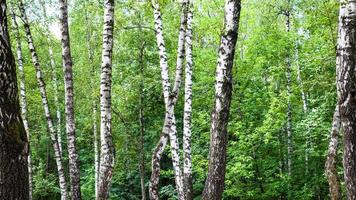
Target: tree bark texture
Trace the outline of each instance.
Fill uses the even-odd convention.
[[[338,143],[340,132],[340,127],[341,125],[339,111],[339,106],[337,105],[335,110],[334,113],[332,126],[330,136],[327,158],[325,165],[325,172],[329,184],[329,188],[330,196],[332,200],[341,200],[342,198],[340,185],[340,181],[337,172],[337,153]]]
[[[10,40],[8,32],[6,10],[7,9],[5,0],[0,0],[0,199],[14,199],[29,200],[29,185],[28,162],[27,164],[29,146],[24,125],[22,120],[19,102],[18,90],[16,74],[16,66],[14,57],[11,48]]]
[[[28,141],[28,157],[27,159],[28,163],[29,185],[29,199],[32,200],[33,187],[32,184],[32,161],[31,157],[30,140],[30,132],[27,117],[27,105],[26,92],[25,79],[25,75],[23,63],[22,49],[20,37],[19,28],[16,20],[16,16],[13,10],[11,10],[11,15],[13,20],[13,24],[16,40],[17,53],[18,67],[18,72],[20,79],[20,98],[21,110],[21,114],[23,121],[24,127]]]
[[[67,145],[69,161],[69,169],[71,192],[71,200],[80,200],[81,198],[80,180],[79,161],[77,152],[76,147],[75,119],[74,114],[74,109],[73,68],[72,58],[71,55],[70,40],[68,24],[68,15],[67,0],[59,0],[60,6],[60,27],[61,33],[62,55],[62,62],[64,75],[65,97],[66,128],[67,141]]]
[[[342,0],[340,5],[339,22],[339,26],[336,64],[337,70],[337,82],[338,102],[341,122],[342,124],[342,129],[344,133],[344,155],[343,159],[344,169],[344,175],[347,199],[350,200],[356,200],[356,83],[356,75],[355,71],[356,59],[356,1],[352,0]]]
[[[189,8],[187,15],[187,27],[185,39],[185,52],[186,56],[185,79],[185,97],[183,121],[183,180],[185,195],[185,200],[193,200],[193,189],[192,170],[191,139],[192,135],[191,131],[192,111],[192,88],[193,62],[192,41],[193,43],[192,36],[192,23],[193,19],[192,6],[190,3]]]
[[[240,0],[226,0],[225,7],[225,20],[223,32],[221,38],[221,42],[218,55],[218,62],[216,72],[215,95],[215,105],[212,113],[211,132],[209,156],[209,166],[208,173],[202,197],[203,200],[221,200],[224,186],[226,163],[227,137],[227,130],[232,92],[232,70],[235,52],[235,48],[238,34],[238,28],[241,6]]]
[[[102,60],[101,69],[100,101],[101,121],[100,131],[101,137],[101,145],[100,168],[99,179],[98,194],[98,200],[107,200],[109,196],[110,187],[113,174],[114,164],[114,145],[112,140],[111,115],[111,95],[112,73],[112,60],[113,40],[114,18],[114,0],[104,0],[104,17],[103,40]]]

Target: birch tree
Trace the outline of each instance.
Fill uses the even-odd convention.
[[[152,0],[152,5],[154,12],[154,20],[156,35],[156,39],[160,61],[161,74],[164,100],[166,112],[164,124],[161,137],[159,142],[152,157],[152,171],[150,185],[150,199],[159,199],[158,191],[158,187],[160,168],[160,160],[168,139],[170,139],[170,144],[172,157],[172,161],[175,178],[176,187],[179,199],[184,199],[182,172],[180,168],[179,146],[179,142],[178,142],[176,125],[174,113],[174,108],[176,104],[181,83],[184,58],[184,49],[187,9],[188,1],[182,1],[182,12],[180,29],[178,39],[177,57],[175,79],[174,85],[171,92],[170,85],[168,67],[167,56],[163,32],[163,24],[159,4],[154,0]]]
[[[337,172],[336,164],[337,160],[337,155],[338,141],[339,139],[341,122],[340,121],[339,106],[336,106],[333,117],[333,121],[330,136],[327,158],[325,165],[325,172],[329,184],[329,188],[330,196],[332,200],[341,200],[342,198],[340,185],[340,181]]]
[[[80,178],[79,163],[76,147],[75,119],[74,114],[74,107],[73,74],[73,66],[71,53],[70,42],[69,30],[68,25],[68,15],[67,0],[59,0],[60,6],[60,27],[61,33],[62,55],[62,60],[64,76],[65,96],[65,103],[66,123],[67,145],[69,161],[69,170],[71,189],[71,198],[74,200],[81,200]]]
[[[95,95],[95,89],[96,91],[95,83],[96,71],[94,63],[93,51],[92,40],[92,32],[90,26],[88,14],[88,12],[86,9],[85,21],[86,19],[86,38],[88,53],[88,57],[89,65],[91,68],[92,77],[90,81],[92,91],[92,97],[93,95],[92,102],[92,127],[94,142],[93,140],[94,146],[94,165],[95,189],[95,196],[97,199],[98,195],[98,191],[99,173],[100,162],[99,143],[99,139],[97,127],[97,95]]]
[[[8,31],[6,9],[6,0],[0,0],[0,183],[0,199],[18,199],[29,200],[29,181],[28,166],[27,162],[29,150],[29,146],[25,128],[22,120],[19,102],[15,60],[11,48],[10,40]]]
[[[340,7],[339,18],[340,26],[338,34],[336,67],[337,69],[337,81],[338,103],[343,132],[344,132],[344,156],[343,160],[344,168],[344,175],[347,199],[352,200],[356,200],[356,109],[355,111],[356,105],[355,97],[356,85],[355,86],[356,77],[355,71],[356,59],[356,1],[342,0]]]
[[[26,134],[28,140],[28,144],[30,144],[30,132],[27,117],[27,103],[26,92],[25,79],[25,75],[23,63],[23,59],[21,42],[20,37],[19,28],[16,20],[16,16],[13,10],[11,8],[11,14],[13,21],[13,29],[15,33],[16,42],[17,54],[18,68],[18,72],[20,80],[20,96],[21,114],[23,121],[23,123]],[[28,181],[29,186],[29,200],[32,200],[33,187],[32,180],[32,165],[31,152],[30,145],[28,145],[28,156],[27,160],[28,164],[28,172],[29,178],[28,176],[29,182]]]
[[[101,137],[100,173],[99,175],[98,200],[104,200],[108,199],[111,182],[114,166],[114,145],[112,140],[111,123],[111,101],[112,67],[112,58],[113,40],[114,18],[114,0],[104,0],[104,16],[103,39],[102,59],[101,70],[100,100],[101,122],[100,131]]]
[[[241,5],[240,0],[225,0],[225,15],[224,28],[221,37],[221,42],[218,54],[218,62],[216,70],[215,95],[214,108],[212,113],[210,147],[209,152],[209,166],[208,173],[202,197],[203,200],[221,200],[224,187],[225,172],[226,166],[227,136],[227,130],[232,92],[232,70],[234,62],[235,49],[237,40]]]
[[[39,0],[43,15],[43,23],[45,30],[44,34],[46,38],[48,46],[48,52],[50,60],[51,74],[51,76],[53,88],[54,93],[53,93],[55,108],[56,106],[56,114],[57,122],[56,120],[57,138],[61,154],[63,153],[62,146],[62,130],[61,132],[62,120],[60,107],[59,98],[58,100],[59,92],[58,88],[59,86],[58,79],[56,71],[56,63],[54,57],[53,49],[52,46],[52,42],[50,38],[49,32],[50,28],[49,29],[48,19],[45,2],[43,0]]]
[[[68,197],[68,195],[64,171],[62,158],[59,146],[55,129],[53,123],[48,102],[46,87],[43,79],[43,75],[41,67],[35,46],[33,40],[31,30],[28,21],[24,6],[22,2],[23,1],[19,1],[19,5],[21,17],[24,25],[27,41],[30,51],[32,59],[32,62],[35,68],[36,72],[36,76],[44,110],[44,114],[47,122],[47,126],[49,131],[55,153],[55,157],[57,168],[59,179],[59,183],[61,194],[61,199],[66,200]]]
[[[192,24],[193,18],[192,7],[192,3],[190,3],[189,8],[187,12],[187,26],[185,38],[185,47],[186,51],[185,52],[186,56],[185,79],[185,97],[183,121],[183,160],[184,158],[183,165],[183,180],[185,195],[185,200],[193,200],[192,170],[191,147],[191,140],[192,132],[191,134],[192,106],[192,88],[193,82],[192,84],[193,67],[192,36]]]

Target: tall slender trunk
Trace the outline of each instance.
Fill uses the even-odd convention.
[[[11,10],[11,17],[12,15],[14,29],[16,40],[17,51],[18,69],[20,80],[20,96],[21,110],[21,114],[23,121],[24,127],[28,141],[28,156],[27,160],[28,164],[29,184],[29,199],[32,200],[33,187],[32,184],[32,162],[31,158],[30,139],[30,132],[28,124],[27,115],[27,105],[26,92],[25,79],[25,75],[23,63],[22,49],[21,44],[19,29],[16,19],[16,16],[13,10]]]
[[[337,104],[334,113],[332,127],[330,135],[330,139],[329,143],[327,159],[325,165],[325,173],[328,179],[330,196],[332,200],[341,200],[342,198],[340,185],[340,181],[337,172],[336,163],[337,165],[337,155],[338,141],[339,139],[341,122],[340,121],[339,108]]]
[[[339,26],[336,64],[337,68],[337,80],[338,102],[340,117],[344,134],[344,155],[343,159],[344,169],[344,175],[346,190],[347,200],[356,200],[356,103],[355,99],[356,93],[356,87],[355,83],[356,79],[355,69],[356,61],[356,2],[352,1],[342,0],[341,2],[339,16]]]
[[[54,101],[56,109],[56,114],[57,122],[56,126],[57,132],[57,138],[61,154],[62,156],[63,152],[62,147],[62,143],[61,118],[61,113],[59,100],[58,95],[59,97],[59,93],[58,84],[59,86],[56,70],[56,64],[53,51],[52,44],[49,33],[50,33],[49,28],[48,22],[47,21],[48,19],[44,1],[43,0],[39,0],[41,7],[43,15],[43,24],[45,28],[45,30],[44,34],[47,40],[48,46],[48,51],[50,60],[51,74],[52,83],[54,91]]]
[[[145,130],[144,125],[144,107],[143,103],[144,97],[144,61],[143,63],[144,56],[144,52],[145,44],[143,44],[140,49],[139,57],[140,75],[139,97],[139,118],[140,134],[139,155],[140,153],[139,159],[140,165],[139,163],[140,178],[141,188],[142,200],[146,200],[145,177],[145,162],[144,141]]]
[[[297,68],[297,81],[299,85],[300,89],[303,106],[303,113],[306,114],[308,110],[308,105],[306,95],[303,87],[303,83],[301,73],[301,68],[299,62],[299,48],[298,50],[299,41],[297,41],[295,52],[295,60]],[[306,135],[306,137],[307,135],[305,147],[306,145],[305,152],[305,175],[307,176],[309,173],[309,157],[311,145],[311,137],[309,127],[308,127]]]
[[[71,198],[74,200],[81,200],[80,177],[79,160],[76,148],[75,118],[74,113],[74,101],[73,68],[70,44],[70,40],[68,24],[68,15],[67,0],[59,0],[60,6],[60,25],[61,33],[62,55],[62,62],[64,75],[65,97],[66,126],[67,141],[67,145],[69,161],[69,170],[71,189]]]
[[[182,172],[180,168],[179,143],[178,140],[174,112],[174,108],[176,104],[182,79],[182,71],[184,59],[184,46],[185,40],[186,18],[188,1],[184,0],[182,3],[182,10],[181,23],[178,40],[177,58],[175,80],[172,92],[170,88],[169,74],[168,69],[167,56],[163,34],[163,30],[162,19],[159,4],[154,0],[152,0],[152,4],[154,12],[154,19],[156,35],[156,39],[160,61],[161,74],[164,100],[166,111],[165,120],[160,140],[156,147],[154,154],[152,157],[152,172],[150,184],[150,199],[159,199],[158,192],[158,185],[159,179],[160,163],[159,165],[160,159],[168,139],[169,137],[170,141],[173,167],[175,178],[176,187],[179,199],[184,199]]]
[[[192,171],[191,146],[191,134],[192,104],[192,76],[193,72],[192,70],[193,66],[192,37],[192,23],[193,19],[192,6],[190,3],[187,15],[187,27],[185,39],[186,66],[185,69],[185,101],[184,105],[183,128],[183,171],[183,179],[185,195],[185,200],[192,200],[193,198]]]
[[[292,116],[291,97],[292,93],[291,88],[291,58],[289,50],[288,51],[286,59],[286,75],[287,81],[286,85],[287,89],[287,130],[287,158],[288,176],[291,177],[292,171],[292,156],[293,152],[292,139]],[[290,11],[288,9],[285,14],[286,16],[286,32],[289,33],[291,29],[290,15],[291,15]]]
[[[100,129],[101,137],[101,145],[100,168],[99,180],[98,193],[97,200],[104,200],[108,199],[113,172],[114,166],[114,145],[112,140],[111,123],[111,100],[112,66],[113,33],[114,23],[114,0],[104,0],[104,17],[103,40],[102,60],[101,71],[100,99],[101,115],[101,125]]]
[[[6,0],[0,0],[0,184],[0,199],[14,199],[29,200],[29,185],[28,162],[27,164],[29,146],[24,126],[21,115],[19,101],[15,60],[12,52],[11,47],[7,24],[6,7]]]
[[[92,69],[91,74],[92,77],[90,81],[93,99],[92,100],[92,111],[93,113],[92,118],[93,124],[92,128],[94,141],[93,140],[94,146],[94,164],[95,184],[95,198],[98,198],[98,189],[100,161],[99,144],[99,140],[97,128],[97,97],[95,94],[96,87],[95,86],[96,69],[94,64],[93,51],[92,47],[91,42],[92,33],[89,27],[90,27],[88,16],[88,11],[86,11],[86,27],[87,27],[86,31],[88,54],[88,58],[89,64]]]
[[[36,71],[36,76],[41,97],[44,110],[44,114],[47,122],[47,126],[49,131],[55,153],[55,157],[59,179],[59,184],[61,192],[61,199],[64,200],[68,199],[68,194],[66,186],[65,174],[64,173],[62,157],[60,151],[58,142],[56,132],[54,128],[51,116],[47,97],[47,93],[45,84],[43,80],[43,75],[37,54],[36,48],[35,48],[30,28],[25,11],[22,1],[20,0],[19,3],[20,11],[22,20],[24,24],[25,32],[27,38],[27,42],[31,53],[32,61]]]
[[[215,102],[214,109],[212,113],[211,134],[209,156],[209,166],[208,173],[202,197],[203,200],[221,200],[224,186],[226,163],[227,139],[227,130],[232,92],[232,70],[234,61],[235,49],[237,40],[241,5],[240,0],[226,0],[225,7],[225,19],[224,28],[221,37],[221,42],[218,55],[218,62],[216,72],[215,95]]]

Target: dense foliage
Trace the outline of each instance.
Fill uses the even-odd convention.
[[[336,101],[335,76],[335,53],[338,5],[337,0],[243,0],[234,72],[234,87],[229,130],[228,162],[226,174],[224,199],[277,199],[282,196],[291,199],[328,199],[328,187],[324,172],[324,165],[327,151],[329,130]],[[144,82],[143,95],[145,136],[144,141],[146,177],[147,185],[150,175],[150,163],[152,151],[159,138],[164,118],[164,108],[158,56],[153,27],[152,9],[148,1],[135,0],[117,0],[115,18],[113,69],[113,132],[116,151],[116,163],[110,199],[140,199],[139,154],[139,110],[140,82]],[[69,18],[74,70],[75,109],[77,141],[80,164],[83,199],[94,199],[94,154],[92,126],[100,120],[92,121],[92,100],[99,100],[99,78],[101,54],[103,9],[101,1],[85,0],[70,1]],[[208,163],[210,116],[213,104],[214,80],[218,46],[222,27],[224,1],[196,0],[194,4],[194,20],[193,37],[194,41],[193,114],[193,173],[195,198],[199,199],[204,186]],[[29,122],[32,138],[31,143],[34,172],[34,199],[59,199],[59,191],[54,158],[44,117],[34,71],[25,39],[22,38],[24,50]],[[26,8],[30,18],[35,41],[44,70],[53,118],[55,113],[49,63],[48,44],[54,47],[58,78],[63,79],[60,42],[56,36],[57,18],[57,1],[46,1],[50,16],[48,20],[52,25],[51,45],[47,43],[44,34],[43,18],[36,0],[26,1]],[[161,0],[165,36],[170,63],[175,63],[180,11],[177,1]],[[287,118],[286,57],[290,57],[292,65],[292,131],[293,135],[292,176],[287,175],[287,149],[286,126]],[[163,199],[175,199],[176,195],[170,154],[167,150],[162,161],[161,183],[160,191]],[[183,99],[182,93],[175,110],[179,137],[182,135]],[[285,30],[285,10],[291,10],[291,32]],[[64,88],[61,80],[60,93],[61,110],[64,118]],[[139,52],[143,48],[144,73],[140,74]],[[302,91],[307,99],[307,111],[303,110]],[[93,51],[93,63],[89,59],[89,51]]]

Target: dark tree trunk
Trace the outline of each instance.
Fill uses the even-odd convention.
[[[16,67],[14,57],[12,53],[8,31],[6,11],[6,0],[0,0],[0,199],[14,199],[29,200],[29,181],[27,157],[28,155],[28,143],[26,133],[22,119],[20,109],[16,73]]]
[[[219,50],[218,62],[216,72],[215,95],[215,104],[212,115],[210,147],[209,156],[209,168],[204,190],[203,193],[203,200],[221,200],[224,187],[225,172],[226,166],[227,135],[227,130],[232,91],[232,70],[235,52],[235,48],[238,34],[238,28],[241,6],[240,0],[226,0],[225,9],[225,25],[221,38],[221,44]]]
[[[337,80],[338,102],[342,127],[344,134],[344,156],[343,160],[344,168],[344,175],[347,198],[349,200],[356,200],[356,83],[355,85],[356,77],[355,69],[356,61],[356,1],[341,1],[339,17],[339,27],[337,51]]]

